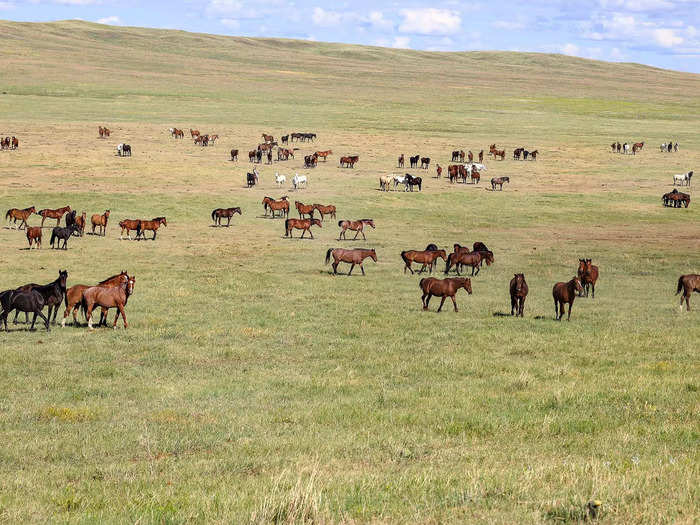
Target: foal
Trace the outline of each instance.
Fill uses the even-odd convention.
[[[96,227],[100,227],[100,232],[98,235],[102,236],[106,236],[106,228],[109,216],[110,216],[110,210],[106,210],[102,215],[98,214],[94,214],[91,218],[92,228],[92,234],[95,235],[95,231]]]
[[[693,291],[700,292],[700,274],[687,274],[680,277],[678,281],[678,285],[676,295],[683,292],[680,302],[680,306],[681,312],[684,299],[686,300],[687,311],[690,311],[690,305],[689,303],[690,297]]]
[[[511,315],[523,317],[524,315],[524,306],[525,300],[528,294],[528,286],[525,280],[524,274],[520,273],[516,273],[510,282],[511,310]]]

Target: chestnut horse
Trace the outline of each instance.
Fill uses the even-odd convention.
[[[333,205],[329,205],[313,204],[313,208],[319,212],[322,222],[325,215],[330,215],[334,220],[336,217],[336,207]]]
[[[454,265],[458,275],[460,275],[459,269],[461,265],[472,266],[472,276],[478,275],[483,260],[487,260],[487,264],[491,264],[490,263],[486,256],[482,256],[482,252],[468,252],[468,247],[466,252],[462,251],[457,253],[450,254],[446,262],[445,274],[448,274],[452,265]]]
[[[31,250],[33,240],[36,244],[36,248],[41,248],[42,232],[42,227],[27,227],[26,231],[26,235],[29,245],[29,249]]]
[[[13,220],[13,224],[16,224],[17,220],[21,220],[18,230],[21,230],[24,225],[25,229],[27,226],[27,220],[36,210],[34,206],[25,209],[21,209],[13,208],[7,211],[5,219]]]
[[[68,289],[65,295],[65,303],[66,307],[61,325],[65,328],[66,320],[69,314],[72,309],[73,315],[73,321],[76,326],[77,324],[77,313],[85,291],[92,286],[79,284]],[[128,276],[126,271],[122,271],[120,274],[114,275],[98,283],[97,286],[106,287],[112,287],[121,285],[123,281],[128,280]]]
[[[422,299],[423,310],[428,310],[430,300],[433,296],[442,297],[441,302],[437,312],[440,312],[446,298],[450,297],[453,303],[454,311],[458,312],[455,296],[457,292],[460,288],[464,288],[470,296],[472,294],[471,281],[469,278],[450,278],[440,279],[429,277],[420,280],[419,285],[423,292]]]
[[[120,236],[122,240],[124,231],[127,231],[127,236],[129,240],[131,239],[130,235],[130,231],[137,231],[140,222],[137,218],[136,220],[132,219],[126,219],[119,222],[119,225],[121,229]]]
[[[299,201],[295,201],[295,206],[298,212],[300,218],[303,219],[305,215],[309,215],[310,218],[313,218],[314,205],[306,205]]]
[[[269,197],[265,197],[262,202],[264,206],[265,210],[265,216],[267,216],[267,213],[268,207],[272,213],[272,217],[274,218],[277,211],[280,211],[282,217],[289,217],[289,210],[290,206],[286,196],[284,196],[279,200],[275,200]]]
[[[214,226],[222,226],[221,222],[223,218],[227,218],[227,226],[229,228],[231,219],[235,213],[241,215],[241,207],[233,207],[231,208],[221,209],[223,208],[214,209],[211,214],[211,217],[214,222]]]
[[[230,152],[231,157],[231,161],[236,161],[238,160],[238,156],[239,150],[237,149],[232,149]]]
[[[679,277],[676,295],[683,292],[680,302],[680,306],[681,312],[684,299],[686,300],[687,311],[690,311],[690,305],[689,303],[690,297],[693,291],[700,292],[700,274],[687,274]]]
[[[116,325],[120,315],[122,316],[124,328],[128,328],[128,325],[124,309],[128,301],[128,299],[133,293],[135,281],[135,276],[128,276],[122,280],[121,284],[115,287],[107,287],[99,286],[91,287],[84,291],[81,306],[86,315],[89,329],[93,330],[92,319],[92,312],[95,306],[101,306],[103,313],[110,308],[118,308],[118,312],[115,318],[113,326],[116,330]]]
[[[157,231],[161,224],[167,227],[167,222],[165,217],[157,217],[150,220],[140,220],[137,226],[137,235],[136,239],[138,240],[139,237],[143,237],[144,240],[146,240],[145,231],[149,230],[153,232],[153,236],[151,240],[156,240]]]
[[[524,307],[525,301],[529,290],[523,273],[516,273],[511,280],[509,285],[511,300],[511,315],[523,317],[524,315]]]
[[[293,229],[299,229],[303,230],[301,238],[304,238],[305,233],[308,231],[310,235],[311,239],[314,239],[313,235],[311,231],[311,226],[316,225],[322,227],[321,220],[312,218],[308,219],[299,219],[289,218],[285,220],[285,237],[290,236],[288,237],[293,238]]]
[[[399,168],[403,168],[405,163],[405,158],[404,154],[401,154],[398,158],[398,166]]]
[[[582,284],[584,290],[578,295],[583,296],[585,290],[585,296],[588,297],[589,293],[589,288],[591,288],[593,299],[595,296],[595,286],[599,273],[598,267],[592,264],[592,259],[579,259],[579,265],[577,274]]]
[[[344,220],[338,221],[338,226],[341,227],[341,231],[339,235],[339,240],[346,238],[346,230],[349,229],[357,232],[353,239],[354,241],[361,232],[364,240],[366,240],[363,230],[365,224],[371,226],[374,230],[375,226],[372,219],[362,219],[356,221]]]
[[[43,227],[44,221],[48,218],[53,218],[57,219],[57,226],[60,225],[60,221],[64,214],[71,211],[71,206],[66,206],[58,209],[43,209],[35,213],[38,215],[42,216],[41,226]]]
[[[568,314],[567,321],[569,321],[572,307],[577,293],[580,293],[583,289],[580,279],[576,276],[567,283],[561,282],[556,283],[553,288],[553,296],[555,307],[555,312],[556,320],[561,321],[564,313],[564,304],[568,302]]]
[[[102,236],[106,236],[106,228],[109,216],[110,216],[110,210],[106,210],[102,215],[98,214],[94,214],[91,218],[92,230],[92,234],[95,235],[95,230],[98,226],[100,228],[100,232],[98,235]]]
[[[86,224],[86,213],[84,210],[81,215],[82,216],[79,216],[75,217],[75,224],[78,228],[78,232],[81,237],[83,236]]]
[[[328,150],[326,151],[319,151],[315,152],[315,155],[319,158],[323,158],[324,162],[327,161],[327,157],[333,153],[332,150]]]
[[[365,274],[363,264],[364,259],[368,257],[377,262],[377,258],[375,249],[345,249],[339,248],[333,249],[331,248],[327,250],[325,261],[325,264],[328,264],[332,255],[334,261],[332,264],[334,274],[337,274],[337,268],[339,263],[342,262],[350,263],[351,267],[348,276],[350,276],[355,265],[360,265],[363,277]]]
[[[414,273],[411,267],[412,262],[414,262],[422,264],[419,274],[423,272],[426,268],[427,265],[431,274],[433,270],[433,266],[438,258],[442,258],[446,262],[446,254],[445,250],[428,250],[422,251],[410,250],[408,251],[402,251],[401,256],[405,264],[404,273],[405,274],[407,268],[413,275]]]

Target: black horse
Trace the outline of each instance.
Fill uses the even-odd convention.
[[[0,313],[0,320],[4,325],[5,331],[8,331],[7,322],[7,317],[12,310],[34,313],[32,324],[30,330],[34,330],[35,323],[37,316],[41,317],[45,324],[46,330],[50,332],[49,320],[42,312],[45,302],[41,294],[37,290],[21,291],[10,290],[0,295],[0,300],[2,304],[2,313]]]
[[[65,215],[66,227],[70,227],[75,226],[75,231],[74,229],[73,235],[78,236],[80,236],[80,230],[76,223],[76,211],[72,210]]]
[[[410,189],[411,193],[413,190],[413,186],[418,186],[419,191],[423,190],[422,189],[422,178],[420,177],[414,177],[409,174],[405,174],[405,179],[406,189]]]
[[[247,173],[247,187],[249,188],[253,187],[256,183],[257,177],[255,173]]]
[[[63,248],[61,249],[67,250],[67,240],[72,236],[74,232],[79,231],[78,226],[74,223],[66,227],[57,227],[53,228],[50,243],[53,249],[54,245],[54,241],[56,241],[56,249],[60,249],[60,241],[63,240]]]
[[[17,324],[17,318],[20,311],[25,312],[25,322],[28,322],[28,313],[36,310],[17,307],[11,307],[14,300],[13,297],[24,296],[20,303],[24,305],[30,304],[31,295],[26,295],[32,292],[36,292],[40,295],[42,300],[40,310],[47,306],[49,307],[47,319],[51,319],[53,309],[53,322],[55,323],[57,314],[59,307],[63,301],[66,293],[68,272],[65,270],[59,270],[59,276],[55,281],[46,285],[40,285],[32,283],[25,285],[14,290],[8,290],[0,293],[0,302],[3,312],[1,317],[4,321],[6,331],[7,329],[7,323],[6,319],[12,309],[16,310],[13,324]],[[32,324],[32,330],[37,319],[35,314]]]

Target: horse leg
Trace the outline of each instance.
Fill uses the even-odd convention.
[[[312,233],[310,229],[308,229],[308,230],[310,234],[311,239],[312,239],[314,238]]]
[[[88,327],[91,331],[93,329],[92,320],[92,313],[94,306],[95,305],[89,303],[87,309],[86,317],[87,317]]]
[[[364,233],[363,230],[360,230],[360,233],[362,233],[363,239],[364,240],[366,241],[366,238]]]
[[[361,231],[362,230],[357,230],[355,235],[353,239],[354,240],[358,239],[357,238],[357,237]],[[363,235],[364,237],[364,234]]]
[[[428,294],[426,293],[424,293],[421,298],[423,310],[426,310],[427,308],[425,301],[425,299]]]
[[[446,296],[442,296],[441,300],[440,305],[437,311],[438,313],[440,312],[446,298]]]
[[[514,314],[514,310],[516,309],[517,304],[517,300],[515,296],[511,296],[511,316],[515,315]]]
[[[427,263],[423,263],[422,267],[421,268],[418,273],[421,274],[425,270],[427,265],[425,264]]]
[[[31,327],[30,326],[30,331],[34,331],[35,327],[35,323],[38,315],[38,312],[35,311],[33,317]],[[43,318],[43,315],[42,316]]]
[[[690,305],[689,301],[691,293],[689,290],[688,292],[685,296],[687,311],[690,311]],[[682,304],[682,300],[681,298],[681,302]]]
[[[451,299],[453,303],[455,313],[456,312],[458,312],[458,308],[457,308],[455,296],[450,296]]]
[[[337,274],[337,269],[338,263],[337,261],[333,263],[332,262],[333,271],[334,275]]]
[[[34,320],[36,320],[37,315],[41,317],[44,321],[44,322],[47,332],[50,331],[50,320],[40,311],[36,311],[38,312],[35,312]],[[32,323],[32,329],[34,324],[35,323]]]
[[[595,284],[593,281],[591,284],[592,295],[592,299],[596,298],[595,297]]]
[[[365,273],[363,267],[363,263],[360,263],[360,268],[363,276],[365,276]]]
[[[559,307],[558,302],[555,298],[554,302],[555,306],[555,320],[559,320]]]
[[[424,310],[428,310],[429,306],[430,299],[432,298],[432,294],[431,293],[427,293],[427,298],[425,302]]]
[[[128,329],[128,324],[127,319],[125,313],[124,306],[121,302],[117,304],[118,309],[118,313],[120,313],[122,317],[124,325],[124,329]],[[116,330],[116,322],[118,318],[118,314],[115,320],[114,327]]]
[[[226,218],[228,219],[227,223],[227,227],[231,227],[230,226],[231,217]]]
[[[355,263],[351,263],[351,267],[349,272],[348,275],[349,276],[350,276],[353,269],[355,265]]]
[[[573,301],[572,301],[568,303],[568,312],[567,321],[570,321],[570,317],[572,305],[573,305]],[[562,317],[563,315],[563,310],[562,312]],[[563,304],[562,307],[563,309]]]

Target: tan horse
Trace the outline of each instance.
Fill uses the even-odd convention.
[[[346,230],[351,229],[349,230],[356,231],[355,237],[352,240],[356,240],[358,235],[361,233],[365,241],[366,239],[364,232],[364,225],[369,225],[372,229],[376,228],[372,219],[362,219],[357,221],[343,220],[339,221],[338,225],[341,229],[338,240],[346,239]]]
[[[98,226],[100,228],[100,232],[98,235],[102,236],[106,236],[106,228],[110,214],[110,210],[106,210],[103,215],[96,214],[92,215],[91,219],[92,227],[92,234],[95,235],[95,230]]]
[[[687,274],[679,277],[676,295],[683,292],[680,302],[680,306],[681,312],[684,299],[686,300],[687,311],[690,311],[690,302],[689,304],[690,297],[693,291],[700,292],[700,274]]]
[[[329,263],[331,256],[333,257],[334,261],[332,264],[334,274],[337,274],[337,268],[339,263],[342,262],[350,263],[351,267],[348,276],[350,276],[355,265],[359,265],[364,276],[363,262],[365,258],[371,258],[377,263],[377,257],[374,249],[341,249],[343,248],[331,249],[333,248],[327,250],[325,261],[325,265]]]
[[[422,299],[423,310],[428,310],[430,300],[433,296],[442,297],[441,302],[437,312],[440,312],[446,298],[450,297],[453,303],[454,311],[458,313],[455,297],[456,293],[460,288],[464,288],[470,296],[472,294],[471,281],[469,278],[451,278],[439,279],[430,277],[419,280],[419,286],[423,292]]]
[[[71,206],[66,206],[58,209],[43,209],[37,212],[38,215],[42,216],[41,227],[43,227],[44,221],[48,218],[53,218],[57,219],[57,226],[60,226],[60,221],[64,214],[71,211]]]
[[[77,313],[83,298],[84,291],[92,286],[79,284],[68,289],[65,296],[66,309],[64,313],[61,325],[65,328],[66,320],[72,309],[73,315],[73,321],[76,326],[77,324]],[[128,280],[128,276],[126,271],[122,271],[120,274],[114,275],[98,283],[97,286],[106,287],[112,287],[121,285],[126,280]]]
[[[27,220],[36,210],[34,206],[25,209],[21,209],[13,208],[7,211],[5,218],[14,221],[12,223],[16,225],[17,220],[21,220],[18,230],[21,230],[24,225],[25,229],[27,226]]]
[[[122,316],[124,328],[128,328],[128,323],[126,317],[124,308],[128,301],[128,299],[133,293],[135,281],[135,276],[130,276],[117,287],[107,287],[99,286],[91,287],[84,291],[81,305],[86,314],[89,329],[93,330],[92,319],[92,312],[95,306],[100,306],[103,311],[113,308],[118,308],[118,312],[115,318],[113,326],[116,330],[116,325],[120,315]]]

